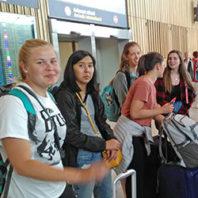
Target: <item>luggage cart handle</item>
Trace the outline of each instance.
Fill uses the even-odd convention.
[[[119,181],[122,179],[126,178],[131,175],[132,191],[132,198],[136,198],[136,171],[132,169],[128,169],[130,170],[127,170],[127,172],[119,174],[116,178],[113,183],[113,198],[116,198],[116,192],[118,180]]]

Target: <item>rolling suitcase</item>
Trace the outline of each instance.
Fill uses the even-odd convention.
[[[173,165],[168,164],[164,165],[161,165],[161,166],[158,171],[159,187],[159,197],[162,198],[198,198],[198,168],[187,168],[177,165]]]
[[[136,171],[132,169],[127,170],[125,173],[120,173],[116,178],[113,183],[113,198],[116,198],[117,190],[117,185],[118,181],[120,181],[122,179],[126,178],[131,175],[132,191],[132,198],[136,198]]]
[[[167,161],[168,154],[164,155],[162,151],[162,144],[161,140],[159,146],[160,156],[163,163],[160,167],[158,171],[158,182],[159,198],[198,198],[198,155],[198,123],[186,116],[178,114],[177,115],[171,114],[164,119],[160,133],[161,138],[164,131],[164,136],[170,140],[170,144],[174,150],[176,155],[177,155],[178,159],[177,161]]]

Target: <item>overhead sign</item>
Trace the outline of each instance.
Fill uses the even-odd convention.
[[[126,7],[126,0],[73,0],[48,0],[50,17],[60,19],[65,19],[71,21],[83,22],[87,23],[103,25],[116,27],[127,28],[128,26],[127,22]]]
[[[0,3],[5,3],[12,4],[16,5],[29,7],[34,8],[38,8],[38,0],[0,0]]]

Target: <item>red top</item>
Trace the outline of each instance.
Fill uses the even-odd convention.
[[[151,81],[146,77],[144,76],[142,76],[138,78],[131,87],[127,95],[124,103],[122,107],[121,114],[125,116],[134,121],[142,126],[151,126],[151,122],[152,118],[140,119],[132,119],[130,115],[131,104],[133,100],[139,100],[143,102],[144,102],[143,110],[144,109],[153,109],[155,108],[157,104],[156,99],[156,91],[155,87]]]

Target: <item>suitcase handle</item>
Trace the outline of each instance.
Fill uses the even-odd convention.
[[[134,169],[130,169],[128,170],[124,173],[120,173],[116,178],[113,183],[113,198],[116,198],[116,192],[118,180],[119,181],[122,179],[126,178],[131,175],[132,191],[132,198],[136,198],[136,171]]]

